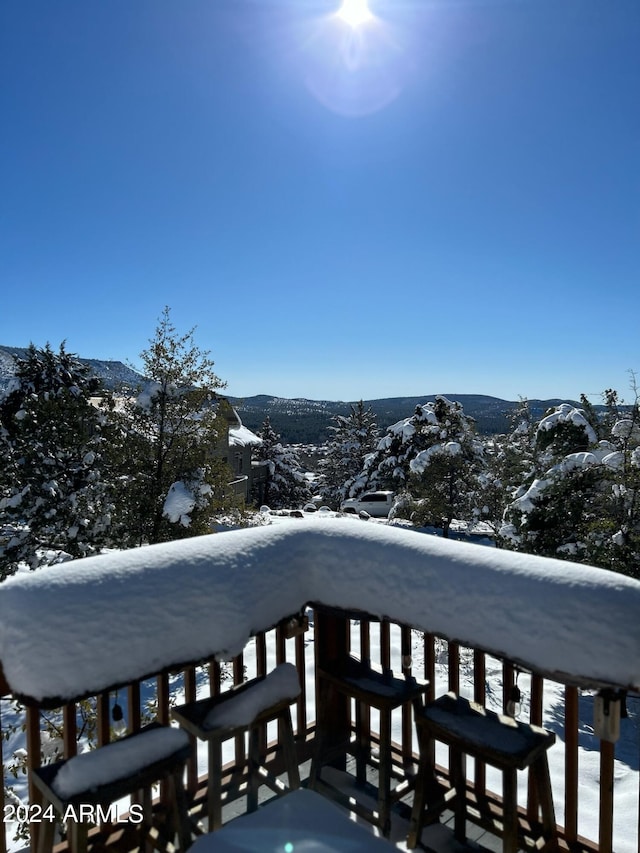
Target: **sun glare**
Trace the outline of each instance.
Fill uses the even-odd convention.
[[[373,16],[369,9],[367,0],[343,0],[342,4],[336,15],[351,27],[357,28],[372,18]]]

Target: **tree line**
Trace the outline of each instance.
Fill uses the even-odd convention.
[[[412,415],[388,427],[382,436],[376,425],[374,413],[361,402],[346,416],[335,416],[326,454],[321,464],[321,492],[329,504],[337,507],[346,497],[356,497],[371,489],[391,489],[398,495],[391,516],[449,535],[453,522],[469,531],[481,522],[498,547],[587,563],[640,578],[640,402],[635,378],[632,374],[633,401],[626,404],[612,388],[603,393],[604,410],[596,410],[583,394],[579,407],[565,402],[551,408],[536,420],[526,400],[521,400],[507,433],[494,436],[478,436],[473,419],[465,415],[462,406],[441,396],[416,408]]]
[[[104,389],[86,366],[61,345],[59,351],[32,346],[16,362],[16,376],[0,400],[0,580],[24,566],[33,569],[101,552],[104,548],[126,548],[210,532],[214,514],[241,510],[229,484],[234,477],[228,465],[228,403],[220,393],[226,384],[216,375],[210,353],[196,346],[193,330],[179,335],[166,307],[141,357],[147,384],[134,394],[120,396]],[[450,534],[453,525],[469,530],[481,522],[499,547],[590,563],[640,578],[640,407],[637,385],[632,374],[633,401],[625,403],[614,390],[607,390],[597,410],[583,395],[579,405],[561,403],[539,416],[524,399],[512,416],[507,433],[481,436],[460,403],[438,395],[383,431],[377,426],[375,413],[361,401],[333,417],[316,478],[305,475],[296,448],[286,445],[266,417],[253,458],[263,470],[253,500],[256,506],[300,508],[316,493],[327,506],[337,510],[344,499],[375,489],[392,489],[397,495],[391,519]]]
[[[43,350],[31,345],[23,358],[17,358],[15,376],[0,403],[0,578],[13,573],[23,564],[31,569],[97,553],[108,547],[125,548],[208,532],[211,512],[229,500],[225,485],[231,480],[225,461],[214,449],[223,442],[228,428],[218,392],[223,387],[208,353],[195,346],[193,331],[178,335],[166,308],[148,345],[141,355],[148,384],[135,395],[119,396],[103,388],[87,366],[61,344],[57,353],[48,344]],[[176,520],[170,503],[179,486],[183,511]]]

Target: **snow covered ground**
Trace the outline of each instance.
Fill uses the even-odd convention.
[[[139,627],[146,606],[151,634],[169,622],[177,629],[184,620],[183,604],[172,613],[175,596],[184,596],[189,632],[178,636],[180,660],[197,659],[190,637],[211,623],[208,590],[228,608],[219,635],[214,627],[206,642],[216,644],[222,635],[234,637],[233,650],[244,646],[248,677],[255,668],[255,656],[249,634],[296,610],[302,601],[317,600],[370,610],[383,606],[388,616],[439,632],[441,621],[444,634],[486,647],[520,651],[521,658],[535,664],[600,677],[605,674],[617,682],[638,685],[638,640],[637,609],[640,584],[584,567],[451,542],[355,519],[322,519],[318,518],[190,540],[146,550],[144,565],[136,567],[135,554],[114,553],[82,562],[87,571],[78,573],[78,562],[53,569],[47,577],[47,607],[32,609],[35,575],[5,582],[0,593],[3,624],[0,634],[0,659],[17,663],[6,672],[28,691],[47,683],[47,668],[53,668],[53,683],[74,692],[78,673],[83,684],[84,654],[94,641],[86,620],[86,584],[101,584],[104,627],[86,658],[92,671],[105,668],[100,680],[112,678],[105,652],[106,644],[117,649],[115,670],[122,679],[125,660],[139,675],[167,665],[158,642],[151,661],[146,650],[133,650],[120,611],[129,595]],[[637,851],[639,750],[639,700],[632,697],[616,750],[615,791],[615,848],[618,853]],[[585,692],[580,701],[580,834],[597,839],[599,756],[593,730],[593,698]],[[563,823],[563,685],[545,681],[544,725],[558,735],[550,756],[558,822]],[[491,708],[501,706],[501,665],[490,657],[487,667],[487,703]],[[57,635],[65,649],[66,661],[53,654],[34,676],[32,664],[44,649],[37,637],[42,630],[42,643]],[[446,643],[436,669],[436,694],[447,690]],[[307,668],[308,718],[315,719],[313,668]],[[463,654],[462,693],[472,696],[471,669]],[[25,745],[19,731],[2,747],[5,758]],[[392,631],[392,660],[400,661],[400,633]],[[418,632],[412,658],[417,672],[423,666]],[[488,771],[488,787],[500,791],[500,778]],[[520,676],[525,719],[528,694],[526,679]],[[25,779],[12,783],[20,799],[25,797]],[[11,720],[6,701],[2,704],[3,728]],[[30,613],[28,631],[20,626],[19,614]],[[303,564],[307,575],[304,589],[296,586]],[[397,566],[393,585],[389,581],[390,565]],[[314,642],[312,629],[305,637],[307,644]],[[202,772],[206,769],[205,751],[201,752]],[[251,622],[258,612],[265,624]],[[400,739],[398,718],[393,736]],[[276,663],[271,649],[270,667]],[[626,628],[611,632],[612,625]]]

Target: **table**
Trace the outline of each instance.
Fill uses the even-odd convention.
[[[375,835],[365,827],[349,819],[346,813],[319,794],[305,789],[299,789],[271,801],[254,812],[239,817],[226,824],[219,830],[200,837],[191,847],[189,853],[389,853],[396,848],[389,842]]]

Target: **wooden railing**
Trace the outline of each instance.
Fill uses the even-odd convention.
[[[622,828],[615,824],[614,743],[599,742],[598,837],[586,839],[579,834],[581,796],[579,689],[550,681],[535,673],[519,672],[511,662],[490,656],[481,649],[471,649],[383,620],[352,619],[345,623],[345,635],[353,653],[399,671],[410,672],[430,680],[428,699],[448,689],[500,711],[506,710],[516,680],[523,696],[520,719],[540,725],[555,726],[563,773],[553,775],[554,796],[562,848],[574,851],[610,853],[614,850],[614,827],[638,851],[638,823]],[[303,690],[294,708],[294,730],[301,764],[311,756],[315,726],[315,655],[322,652],[322,645],[336,639],[320,635],[313,610],[309,611],[311,630],[285,624],[253,638],[245,650],[228,665],[213,661],[172,674],[163,674],[150,681],[132,683],[117,693],[99,694],[89,703],[94,745],[103,745],[115,737],[112,709],[116,702],[123,708],[128,731],[137,731],[150,716],[169,723],[172,704],[218,693],[253,676],[262,675],[285,660],[296,664]],[[27,768],[41,764],[44,735],[54,717],[56,726],[61,725],[60,751],[66,758],[76,754],[81,725],[86,721],[85,707],[72,702],[53,714],[36,708],[25,709]],[[492,825],[490,818],[500,807],[499,785],[492,770],[476,761],[467,789],[470,817],[482,825]],[[239,794],[244,779],[245,743],[242,737],[227,746],[223,795],[230,800]],[[395,757],[398,768],[414,756],[417,750],[410,708],[406,708],[394,720]],[[530,786],[519,797],[521,828],[525,831],[537,822],[537,806]],[[204,803],[204,781],[195,758],[188,766],[187,785],[193,804]],[[448,777],[448,753],[438,748],[436,759],[439,774]],[[555,696],[554,720],[544,719],[545,697]],[[264,748],[277,742],[278,731],[263,732]],[[378,735],[374,713],[367,717],[374,741]],[[0,853],[7,851],[4,832],[0,838]],[[32,846],[38,831],[38,823],[31,825]],[[32,804],[37,802],[37,793],[31,788],[28,793]],[[268,761],[276,761],[274,749],[270,749]]]

